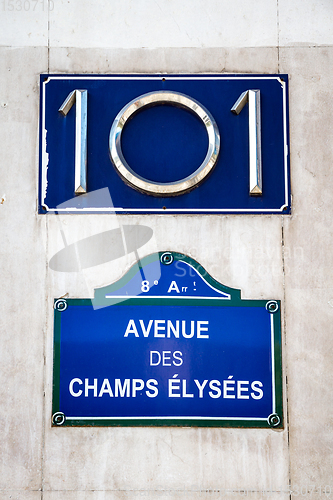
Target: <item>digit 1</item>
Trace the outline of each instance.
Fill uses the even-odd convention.
[[[86,181],[87,175],[87,97],[88,93],[87,90],[78,90],[76,89],[69,94],[61,106],[58,111],[65,117],[72,107],[75,102],[76,106],[75,131],[75,179],[74,194],[77,195],[87,192],[87,185]]]
[[[248,90],[243,92],[231,109],[232,112],[238,115],[242,110],[246,103],[248,102],[249,106],[249,194],[252,196],[262,196],[262,167],[261,144],[261,119],[260,90]]]

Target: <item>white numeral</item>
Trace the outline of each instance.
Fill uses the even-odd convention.
[[[145,280],[143,281],[142,282],[141,291],[144,292],[148,292],[150,287],[149,286],[149,281]]]

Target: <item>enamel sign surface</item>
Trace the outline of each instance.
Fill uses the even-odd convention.
[[[150,255],[139,262],[120,280],[112,285],[95,290],[94,299],[55,299],[54,329],[53,425],[64,426],[98,425],[103,426],[194,426],[283,427],[281,356],[281,335],[280,302],[275,300],[242,300],[239,290],[229,288],[215,281],[197,262],[181,254],[167,252]]]
[[[100,212],[135,213],[290,213],[290,195],[288,141],[288,79],[287,75],[78,75],[41,75],[39,212],[80,213]],[[112,203],[93,202],[87,195],[104,188],[109,190]]]

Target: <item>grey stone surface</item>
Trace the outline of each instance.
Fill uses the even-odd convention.
[[[199,429],[145,428],[73,429],[68,428],[46,430],[45,480],[45,490],[98,490],[102,484],[104,490],[126,489],[143,490],[157,487],[161,489],[187,489],[195,485],[199,488],[208,489],[226,488],[231,489],[251,488],[256,490],[277,489],[288,482],[288,473],[285,457],[287,450],[287,444],[283,432],[233,429]],[[68,461],[63,450],[70,450]],[[274,469],[268,466],[274,460]]]
[[[219,489],[203,490],[194,485],[188,489],[177,489],[179,490],[165,489],[133,490],[103,491],[82,491],[74,492],[68,491],[48,492],[44,492],[44,500],[58,500],[62,499],[69,500],[136,500],[141,499],[154,500],[158,499],[167,500],[177,500],[181,499],[188,500],[226,500],[230,499],[237,500],[247,499],[260,500],[263,498],[269,498],[273,500],[285,500],[289,499],[288,487],[276,492],[269,490],[253,491],[255,490],[237,490]]]
[[[158,72],[185,73],[210,73],[236,72],[265,73],[273,73],[278,71],[278,47],[243,48],[225,47],[211,48],[184,48],[180,47],[174,48],[158,48],[154,49],[144,48],[134,48],[128,49],[118,48],[114,49],[106,48],[102,49],[67,47],[51,47],[49,52],[50,72],[59,73],[63,72],[92,73],[137,73],[144,72],[151,73]]]
[[[286,292],[287,322],[287,340],[286,357],[288,365],[288,412],[289,410],[291,480],[292,484],[301,486],[314,485],[318,488],[332,485],[333,436],[332,427],[331,398],[333,381],[332,372],[332,360],[333,352],[331,323],[333,316],[333,310],[331,305],[333,294],[333,288],[331,284],[329,289],[293,289]]]
[[[9,489],[5,491],[4,490],[0,490],[0,500],[41,500],[42,496],[42,495],[41,491],[34,491],[14,490]]]
[[[205,5],[199,0],[184,0],[180,2],[173,0],[148,0],[143,3],[127,0],[113,4],[102,2],[86,2],[83,9],[81,0],[57,0],[54,10],[50,14],[50,45],[58,47],[84,47],[100,48],[104,47],[128,49],[142,47],[150,48],[165,47],[256,47],[277,45],[277,13],[275,0],[257,0],[255,9],[247,2],[237,0],[231,3],[227,0],[213,0]],[[89,31],[89,44],[87,44],[87,35]]]
[[[333,105],[330,97],[333,90],[332,47],[314,48],[280,48],[280,71],[290,73],[290,132],[292,140],[291,145],[291,160],[292,168],[291,175],[293,198],[293,215],[309,214],[310,210],[313,214],[323,215],[330,212],[332,205],[332,198],[331,194],[333,185],[331,170],[333,155],[331,144],[332,130],[332,118]]]
[[[27,0],[23,1],[19,0],[14,1],[10,0],[4,0],[1,5],[0,16],[0,46],[15,47],[33,47],[42,46],[47,47],[48,43],[48,13],[47,0]]]
[[[59,217],[49,215],[48,220],[48,260],[65,246],[59,230],[62,230],[68,245],[91,235],[112,229],[121,224],[143,224],[153,229],[153,238],[139,250],[139,258],[157,251],[170,250],[183,252],[198,261],[214,278],[228,286],[241,289],[243,298],[283,298],[283,267],[281,245],[282,233],[280,216],[263,217],[253,216],[165,216],[131,216],[121,215],[113,219],[109,216],[65,216]],[[96,266],[81,273],[66,273],[49,270],[48,275],[54,296],[73,295],[86,296],[89,282],[89,296],[93,296],[93,289],[118,280],[134,263],[136,258],[133,253],[118,260]],[[199,237],[185,229],[196,226]],[[219,243],[212,246],[206,243],[214,240]],[[81,289],[79,283],[83,284]]]
[[[331,145],[332,131],[332,68],[333,48],[302,48],[280,49],[281,69],[291,74],[290,91],[292,188],[294,204],[293,216],[284,221],[285,244],[291,251],[285,259],[287,270],[285,278],[286,292],[286,320],[287,342],[286,351],[289,404],[291,482],[298,485],[314,484],[318,488],[332,485],[333,425],[331,408],[333,347],[332,336],[333,261],[331,249],[332,243],[332,177],[331,173],[333,154]]]
[[[42,221],[36,217],[36,195],[37,177],[36,162],[38,115],[38,73],[46,68],[47,50],[42,48],[12,49],[0,48],[1,97],[3,104],[0,108],[0,125],[2,144],[0,153],[1,177],[1,200],[0,209],[1,243],[0,252],[1,264],[0,339],[0,422],[1,431],[0,490],[6,488],[33,490],[39,488],[41,483],[41,464],[43,433],[43,394],[45,303],[45,253],[40,243]]]
[[[333,43],[333,3],[329,0],[323,0],[319,1],[313,0],[279,0],[277,4],[279,24],[279,44],[282,46],[302,45],[307,46],[329,45]]]

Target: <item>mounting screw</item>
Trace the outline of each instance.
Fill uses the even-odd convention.
[[[60,412],[56,412],[52,417],[52,423],[55,425],[59,426],[63,425],[66,420],[64,413]]]
[[[59,311],[62,312],[66,310],[68,306],[67,301],[63,299],[59,299],[55,302],[54,307],[54,309]]]
[[[278,303],[276,301],[270,300],[272,301],[268,301],[265,306],[266,310],[270,313],[274,313],[278,311],[279,307]]]
[[[280,424],[281,420],[278,414],[272,413],[274,414],[269,415],[267,419],[268,423],[271,427],[276,427]]]
[[[174,258],[171,252],[166,252],[162,254],[160,258],[162,264],[166,265],[170,265],[173,262]]]

